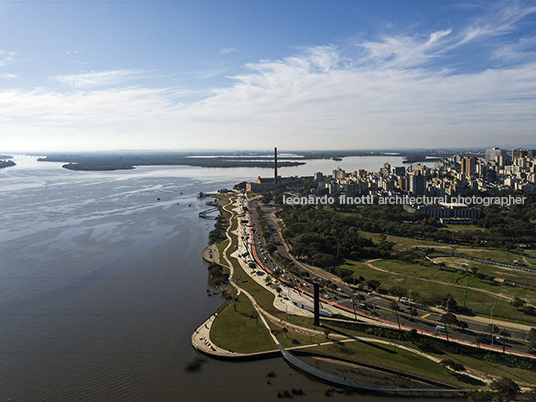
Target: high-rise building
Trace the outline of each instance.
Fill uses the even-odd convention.
[[[394,167],[393,170],[393,174],[399,177],[401,177],[405,176],[406,168],[402,166],[403,167]]]
[[[473,175],[476,173],[476,169],[477,159],[474,157],[464,157],[461,161],[461,172],[467,175]]]
[[[502,150],[499,148],[493,147],[495,148],[487,149],[485,152],[485,159],[488,160],[496,160],[496,157],[502,155],[506,157],[506,150]]]
[[[314,181],[316,182],[320,182],[324,181],[324,177],[322,172],[318,172],[314,173]]]
[[[420,174],[421,173],[414,173],[409,176],[409,191],[410,191],[415,195],[426,195],[426,178],[425,176]]]
[[[344,179],[345,177],[345,170],[338,168],[339,169],[334,169],[332,172],[332,177],[335,179]]]

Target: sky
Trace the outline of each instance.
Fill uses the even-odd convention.
[[[244,0],[94,1],[76,0],[52,1],[0,0],[0,153],[124,150],[272,150],[309,150],[437,148],[536,147],[536,1],[356,0]]]

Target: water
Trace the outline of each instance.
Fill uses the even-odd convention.
[[[0,400],[29,401],[187,401],[274,400],[278,391],[303,388],[309,400],[325,399],[324,392],[327,386],[310,380],[285,365],[281,359],[237,363],[208,360],[199,373],[185,373],[183,365],[195,356],[190,343],[190,335],[223,301],[218,297],[207,297],[207,264],[200,258],[214,221],[199,219],[197,214],[206,208],[203,200],[195,198],[198,191],[208,192],[272,173],[264,169],[212,169],[181,167],[144,167],[129,171],[103,172],[74,172],[63,169],[59,163],[40,163],[31,158],[18,158],[16,167],[0,170]],[[288,169],[303,175],[304,167],[280,169],[285,176]],[[276,371],[277,377],[268,380],[266,373]],[[359,399],[381,401],[385,399],[367,396]],[[337,395],[331,400],[348,400],[347,396]],[[312,163],[308,175],[320,169]],[[383,157],[377,168],[385,162]]]

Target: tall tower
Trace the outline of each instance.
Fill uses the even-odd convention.
[[[313,284],[314,288],[314,320],[313,325],[315,326],[319,326],[320,324],[319,318],[320,314],[320,310],[319,291],[319,286],[318,282]]]
[[[277,147],[275,147],[274,150],[274,185],[278,184],[277,183],[278,174],[277,171]]]

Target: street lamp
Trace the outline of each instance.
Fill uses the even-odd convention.
[[[490,321],[491,337],[491,344],[493,347],[494,341],[493,332],[493,325],[492,314],[494,306],[492,306],[491,309],[490,314],[491,316]]]

